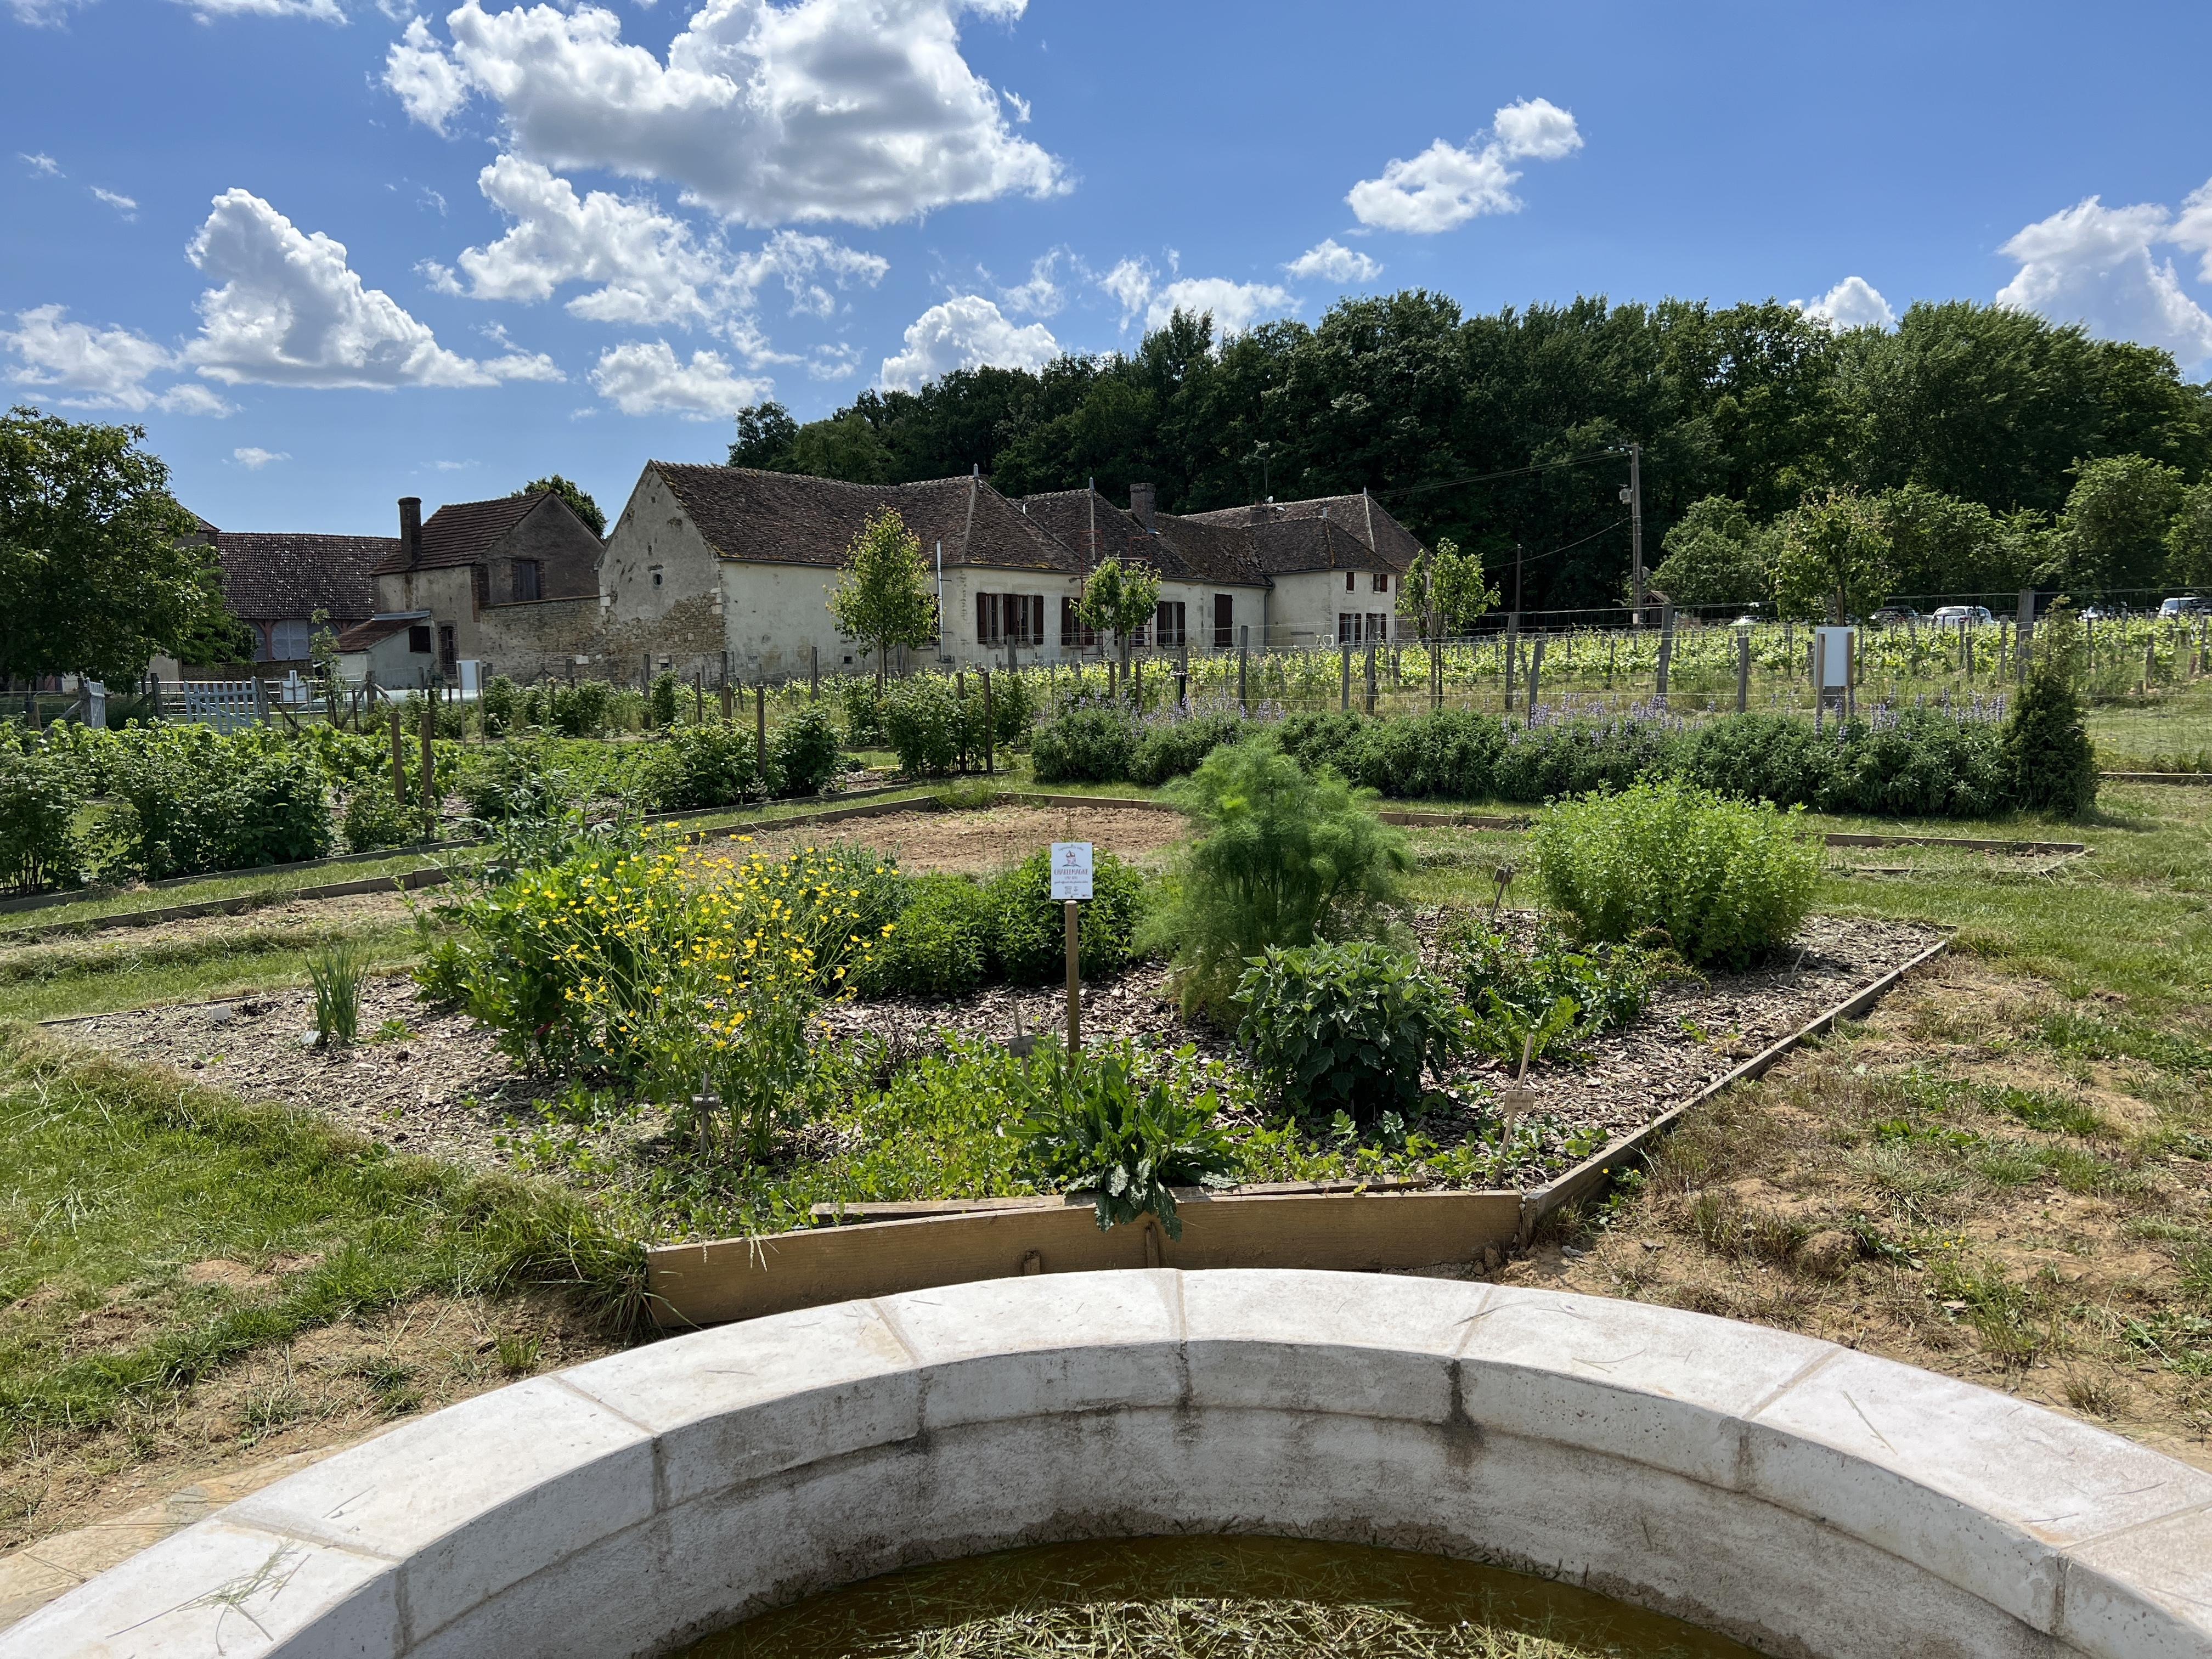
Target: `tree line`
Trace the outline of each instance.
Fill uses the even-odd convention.
[[[878,483],[983,471],[1009,495],[1096,485],[1117,500],[1134,480],[1154,483],[1162,508],[1180,513],[1367,489],[1431,545],[1449,539],[1490,572],[1506,575],[1521,548],[1525,610],[1619,606],[1629,582],[1626,447],[1640,443],[1647,566],[1673,565],[1656,583],[1684,604],[1765,599],[1821,611],[1833,600],[1833,518],[1847,521],[1846,585],[1908,594],[2000,593],[2035,580],[2087,593],[2211,579],[2212,387],[2185,380],[2169,353],[1971,301],[1914,304],[1893,329],[1834,330],[1782,303],[1614,305],[1600,297],[1469,317],[1443,295],[1409,290],[1340,301],[1315,325],[1280,320],[1218,341],[1209,317],[1178,313],[1125,354],[1066,355],[1036,371],[988,368],[955,371],[915,392],[867,390],[824,419],[801,424],[773,402],[740,413],[731,464]]]

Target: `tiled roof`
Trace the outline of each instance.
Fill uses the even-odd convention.
[[[346,652],[362,651],[414,625],[418,625],[427,618],[411,617],[392,618],[386,617],[362,622],[340,632],[337,641],[339,650]]]
[[[1254,532],[1262,566],[1274,574],[1319,568],[1340,568],[1351,561],[1340,556],[1333,567],[1326,556],[1333,550],[1342,553],[1336,538],[1316,538],[1310,526],[1325,519],[1333,530],[1343,532],[1379,556],[1379,567],[1403,570],[1421,550],[1418,538],[1369,495],[1338,495],[1250,507],[1219,509],[1188,516],[1192,520],[1226,527],[1246,526]]]
[[[1095,533],[1097,557],[1139,558],[1170,579],[1264,585],[1267,578],[1259,567],[1249,538],[1214,526],[1155,514],[1160,534],[1147,533],[1136,516],[1088,489],[1035,495],[1023,499],[1029,516],[1080,556],[1088,556]]]
[[[940,543],[945,564],[1079,573],[1082,558],[980,478],[959,477],[879,486],[723,465],[650,462],[717,554],[732,560],[836,566],[870,514],[884,506],[894,508],[931,557]]]
[[[422,523],[421,556],[411,565],[397,538],[391,542],[392,551],[376,567],[379,574],[468,565],[483,556],[550,494],[542,491],[532,494],[476,501],[445,504]]]
[[[367,617],[377,609],[372,574],[379,561],[398,548],[398,538],[322,534],[216,532],[212,533],[222,571],[227,604],[236,616],[251,620],[309,619],[320,608],[339,621]]]

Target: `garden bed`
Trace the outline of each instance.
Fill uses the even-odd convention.
[[[307,1107],[401,1151],[447,1156],[483,1168],[507,1163],[515,1120],[534,1127],[536,1103],[560,1094],[562,1080],[520,1074],[465,1015],[422,1008],[408,979],[387,977],[363,985],[360,1046],[334,1056],[301,1045],[313,1022],[307,991],[276,992],[224,1004],[152,1008],[71,1021],[57,1029],[69,1038],[133,1060],[164,1064],[246,1096]],[[1538,1064],[1527,1080],[1535,1097],[1506,1160],[1479,1182],[1488,1188],[1533,1186],[1682,1102],[1733,1066],[1911,958],[1941,936],[1920,924],[1822,917],[1811,920],[1782,957],[1748,971],[1662,981],[1645,1012],[1628,1026],[1593,1041],[1587,1064]],[[1065,1029],[1064,989],[994,986],[955,1000],[895,997],[835,1007],[829,1017],[840,1036],[873,1034],[908,1055],[933,1048],[945,1031],[996,1038]],[[1146,1037],[1193,1044],[1206,1058],[1233,1061],[1235,1047],[1227,1033],[1178,1020],[1163,965],[1148,963],[1085,988],[1085,1038]],[[1421,1134],[1448,1150],[1481,1134],[1492,1124],[1491,1091],[1508,1078],[1494,1062],[1468,1061],[1435,1080],[1451,1103],[1419,1121]],[[666,1130],[651,1109],[615,1134],[635,1149]],[[1534,915],[1509,911],[1503,921],[1517,938],[1534,939]]]

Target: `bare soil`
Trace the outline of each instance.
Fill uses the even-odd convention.
[[[970,811],[904,811],[823,826],[812,824],[764,832],[750,837],[750,846],[778,856],[802,845],[862,844],[894,855],[903,870],[991,873],[1014,864],[1055,840],[1088,840],[1103,851],[1133,860],[1162,851],[1183,838],[1188,823],[1178,812],[1120,807],[1052,809],[1011,805]],[[717,851],[728,843],[709,843]]]

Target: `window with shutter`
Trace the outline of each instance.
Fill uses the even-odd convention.
[[[518,559],[512,562],[512,596],[514,603],[532,602],[540,599],[540,564],[537,560]]]
[[[1233,645],[1233,596],[1230,594],[1218,594],[1213,597],[1213,647],[1218,649],[1228,649]]]

